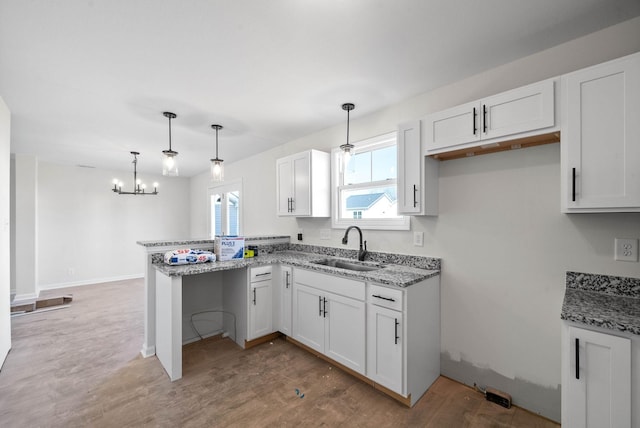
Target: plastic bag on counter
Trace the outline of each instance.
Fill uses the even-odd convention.
[[[209,251],[189,249],[177,249],[165,253],[164,258],[165,263],[171,265],[179,265],[212,262],[216,260],[216,255]]]

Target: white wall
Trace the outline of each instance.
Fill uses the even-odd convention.
[[[440,166],[440,214],[437,218],[417,217],[412,219],[410,231],[364,231],[370,250],[442,257],[442,373],[461,381],[498,387],[512,394],[515,403],[556,420],[560,420],[560,314],[564,288],[564,275],[567,270],[640,277],[640,264],[613,261],[613,241],[615,237],[640,238],[640,214],[581,214],[565,215],[560,213],[560,153],[558,144],[443,162]],[[399,123],[421,117],[428,113],[640,51],[640,22],[638,18],[556,47],[392,106],[366,117],[357,117],[357,105],[351,124],[351,140],[356,141],[393,131]],[[300,219],[280,218],[275,215],[275,162],[277,158],[311,148],[328,151],[344,142],[344,126],[340,125],[286,144],[256,156],[227,166],[224,174],[230,179],[243,177],[245,181],[245,234],[284,234],[295,236],[299,227],[304,229],[305,243],[340,247],[341,230],[332,230],[331,240],[320,240],[319,229],[331,227],[329,219]],[[199,200],[205,178],[192,179],[192,235],[202,235],[203,214]],[[412,231],[425,231],[425,247],[413,247]],[[336,100],[336,110],[344,100]]]
[[[0,96],[0,370],[11,347],[10,293],[10,177],[10,121],[11,117],[9,109]]]
[[[39,162],[38,196],[39,262],[38,274],[40,289],[92,283],[144,276],[144,249],[135,243],[141,240],[182,239],[189,238],[189,178],[170,178],[154,175],[144,175],[139,176],[149,187],[154,181],[159,183],[159,194],[155,196],[118,195],[110,190],[113,178],[117,177],[125,183],[123,190],[131,191],[133,171],[114,171],[67,166],[44,162]]]
[[[14,247],[12,252],[15,262],[15,281],[12,285],[15,294],[14,301],[18,301],[34,299],[39,295],[37,274],[38,258],[38,226],[37,222],[38,210],[38,160],[34,155],[16,154],[13,159],[14,173],[15,204],[11,213],[15,237],[13,241]]]

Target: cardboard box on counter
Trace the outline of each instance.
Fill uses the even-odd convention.
[[[244,258],[244,237],[216,236],[214,244],[214,252],[216,255],[217,260],[221,261],[237,259],[241,259]]]

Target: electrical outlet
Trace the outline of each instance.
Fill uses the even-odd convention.
[[[74,276],[75,274],[75,268],[71,267],[69,268],[68,269],[68,276]]]
[[[423,246],[424,242],[423,241],[424,236],[424,232],[414,232],[413,240],[414,246]]]
[[[638,239],[625,239],[615,238],[615,260],[621,261],[625,261],[638,262]]]

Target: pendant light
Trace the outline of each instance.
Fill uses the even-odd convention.
[[[168,118],[169,122],[169,150],[162,150],[163,156],[163,176],[178,176],[178,168],[176,159],[178,152],[172,150],[171,145],[171,120],[177,118],[176,114],[169,112],[163,112],[163,115]]]
[[[342,149],[342,170],[346,171],[348,165],[351,157],[353,155],[355,146],[349,143],[349,115],[350,111],[354,109],[355,105],[352,103],[345,103],[341,105],[343,110],[347,111],[347,124],[346,143],[340,146],[340,149]]]
[[[134,160],[132,162],[134,166],[134,189],[132,192],[122,191],[123,183],[116,178],[112,181],[114,186],[112,191],[117,193],[121,195],[157,195],[158,193],[157,189],[158,183],[153,183],[154,191],[152,192],[146,193],[146,185],[142,183],[140,179],[137,178],[137,157],[140,153],[135,151],[129,152],[134,156]]]
[[[223,160],[218,158],[218,131],[224,127],[218,124],[214,124],[210,126],[216,131],[216,145],[215,158],[210,160],[211,162],[210,168],[211,172],[211,180],[219,182],[224,180],[224,173]]]

